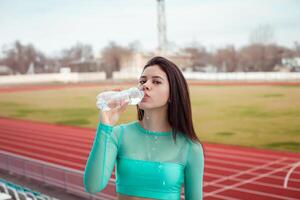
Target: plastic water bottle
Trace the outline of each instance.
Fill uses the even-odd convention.
[[[135,105],[139,103],[143,98],[144,96],[144,92],[137,88],[131,88],[126,90],[120,91],[107,91],[103,92],[98,95],[97,94],[97,99],[96,106],[103,111],[108,111],[120,105],[121,105],[122,101],[128,101],[129,103],[129,105]]]

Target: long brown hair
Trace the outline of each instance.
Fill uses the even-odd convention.
[[[167,112],[168,116],[168,121],[171,126],[173,130],[173,137],[176,142],[176,138],[177,132],[179,132],[185,135],[193,141],[197,141],[200,142],[195,132],[193,125],[190,98],[189,93],[189,89],[186,81],[182,73],[178,67],[172,62],[166,58],[157,56],[158,57],[154,57],[147,62],[143,69],[143,71],[148,67],[155,65],[158,65],[166,74],[169,82],[170,90],[170,95],[169,99]],[[144,111],[137,106],[138,118],[139,122],[143,119],[144,115]]]

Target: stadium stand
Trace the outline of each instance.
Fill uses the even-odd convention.
[[[26,187],[19,185],[13,183],[5,180],[4,179],[0,179],[0,200],[59,200],[51,197],[41,193],[41,192],[34,191]]]

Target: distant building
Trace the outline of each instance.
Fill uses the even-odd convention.
[[[143,52],[139,52],[137,53],[133,53],[132,57],[127,57],[121,60],[121,71],[132,72],[137,72],[135,71],[141,72],[146,63],[153,57],[159,55],[154,52],[149,52],[145,53]],[[191,62],[190,55],[188,54],[173,53],[169,53],[165,55],[163,55],[163,56],[168,59],[169,59],[177,65],[181,70],[185,70],[185,69],[190,67],[191,66]]]
[[[288,69],[289,71],[300,72],[300,57],[296,57],[294,58],[282,58],[282,66]]]
[[[218,68],[216,66],[210,65],[205,66],[203,67],[204,66],[198,67],[194,67],[194,71],[208,73],[214,73],[218,72]]]
[[[101,62],[97,59],[85,60],[87,59],[80,59],[82,60],[73,61],[69,63],[68,64],[66,67],[69,67],[72,73],[73,72],[94,72],[101,71],[102,69],[100,63]]]
[[[9,75],[13,74],[13,73],[12,69],[7,66],[3,65],[0,65],[0,75]]]

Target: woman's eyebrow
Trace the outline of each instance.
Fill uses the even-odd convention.
[[[164,80],[162,77],[158,76],[152,76],[152,78],[159,78],[163,80]],[[142,76],[139,78],[147,78],[147,76]]]

